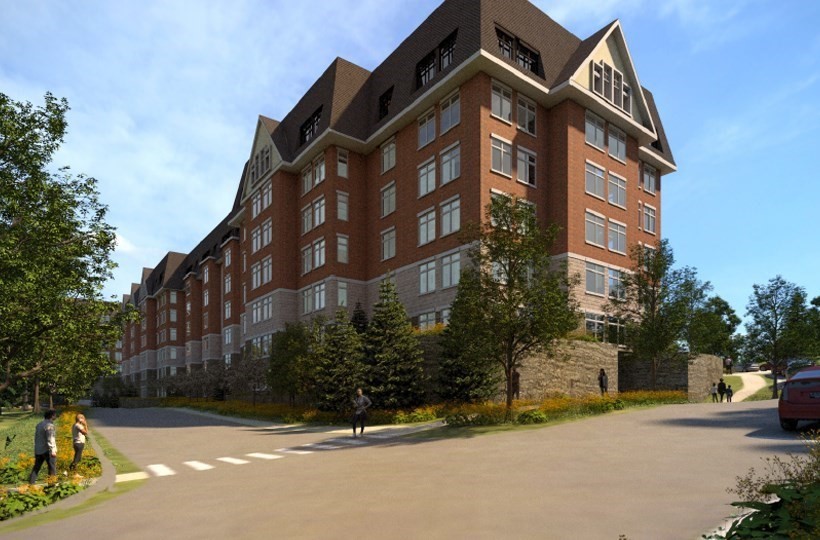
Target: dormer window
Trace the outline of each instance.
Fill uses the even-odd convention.
[[[417,88],[420,88],[430,82],[435,75],[436,71],[436,56],[434,51],[425,56],[417,65],[416,72]]]
[[[321,105],[302,125],[300,128],[300,145],[302,145],[313,139],[318,134],[322,108]]]
[[[539,70],[539,54],[529,47],[516,37],[498,28],[496,29],[499,47],[499,52],[501,56],[515,62],[524,69],[533,73],[538,74]]]
[[[453,63],[456,40],[456,32],[454,32],[443,41],[439,48],[440,70],[443,70]]]
[[[592,91],[597,94],[631,116],[632,93],[631,88],[620,71],[601,60],[598,62],[592,62],[591,67]]]
[[[388,115],[391,102],[392,102],[393,86],[392,86],[380,96],[379,101],[379,114],[378,119],[380,120]]]

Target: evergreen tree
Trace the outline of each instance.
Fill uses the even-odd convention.
[[[379,301],[374,307],[373,317],[368,326],[365,340],[366,355],[369,370],[367,374],[370,396],[378,406],[392,409],[413,407],[423,403],[425,377],[423,365],[423,357],[418,338],[415,334],[404,307],[391,280],[385,279],[380,286]]]
[[[287,395],[290,405],[295,405],[297,394],[307,391],[312,384],[313,374],[307,373],[302,369],[306,364],[304,360],[308,355],[310,340],[310,330],[303,324],[298,322],[286,324],[285,330],[273,334],[268,378],[268,383],[274,392]]]
[[[361,305],[361,303],[357,301],[352,314],[351,321],[352,324],[356,330],[360,335],[364,335],[367,331],[368,325],[369,324],[367,316]]]
[[[343,413],[351,410],[351,400],[357,387],[364,386],[364,355],[362,338],[356,331],[349,320],[346,310],[339,309],[333,322],[327,325],[315,322],[312,332],[312,346],[309,356],[309,363],[315,367],[316,377],[316,393],[320,409]]]

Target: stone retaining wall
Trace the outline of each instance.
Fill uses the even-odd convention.
[[[560,341],[552,355],[540,354],[527,359],[520,370],[521,398],[539,400],[556,393],[578,396],[599,393],[598,378],[599,368],[604,368],[608,377],[608,388],[610,393],[616,393],[620,390],[618,360],[618,348],[614,345],[603,343],[579,341]]]
[[[680,390],[688,393],[690,401],[697,402],[703,401],[708,395],[712,382],[717,382],[722,375],[722,362],[720,358],[710,355],[702,355],[692,358],[682,355],[680,357],[662,362],[659,367],[656,379],[656,390]],[[636,360],[627,353],[621,352],[619,366],[620,391],[648,390],[652,388],[650,374],[650,362]]]

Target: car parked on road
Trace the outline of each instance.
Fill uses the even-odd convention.
[[[750,363],[746,369],[747,372],[755,372],[760,371],[760,365],[757,363]]]
[[[796,429],[799,421],[820,421],[820,366],[815,366],[802,369],[793,375],[787,380],[782,388],[778,404],[778,413],[781,426],[784,430],[791,431]]]

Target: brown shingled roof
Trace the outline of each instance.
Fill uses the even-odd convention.
[[[656,142],[651,145],[644,146],[646,149],[662,157],[674,165],[676,165],[674,158],[668,143],[664,128],[659,116],[653,94],[647,89],[642,87],[651,116],[656,129],[656,133],[658,138]]]

